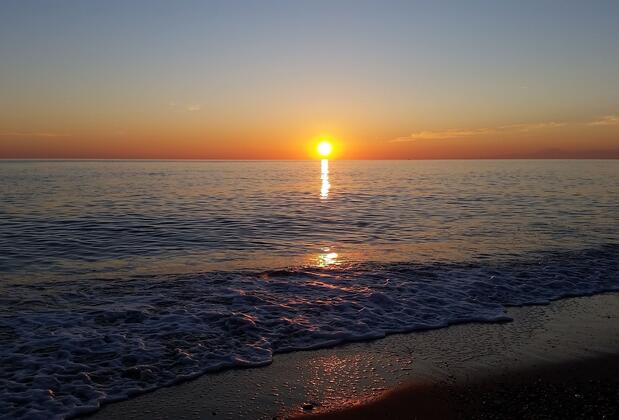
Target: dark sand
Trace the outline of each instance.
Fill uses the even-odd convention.
[[[378,397],[349,406],[323,413],[311,414],[310,405],[306,406],[306,413],[292,416],[298,419],[335,420],[358,419],[498,419],[619,419],[619,356],[613,355],[513,371],[494,376],[481,377],[471,381],[452,383],[428,383],[410,384],[395,388]]]
[[[464,324],[438,330],[389,336],[380,340],[342,345],[335,348],[276,355],[272,364],[261,368],[233,370],[203,376],[195,380],[136,397],[130,400],[106,405],[90,419],[267,418],[305,415],[344,418],[578,418],[616,418],[619,341],[619,294],[614,293],[558,301],[546,306],[511,308],[507,312],[515,321],[501,324]]]

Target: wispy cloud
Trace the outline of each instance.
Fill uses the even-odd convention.
[[[551,122],[546,122],[523,124],[517,124],[507,125],[501,126],[496,129],[497,132],[526,132],[538,130],[548,129],[552,129],[565,126],[567,124],[563,122],[559,122],[549,121]]]
[[[0,132],[0,137],[57,137],[69,137],[69,134],[65,134],[49,132]]]
[[[176,111],[196,112],[202,110],[202,106],[199,104],[179,104],[173,101],[168,103],[169,107]]]
[[[589,125],[596,126],[598,126],[619,125],[619,115],[608,115],[595,120],[590,122]]]
[[[457,138],[488,134],[491,129],[483,128],[466,130],[458,129],[453,129],[429,131],[421,131],[415,132],[407,136],[400,137],[390,140],[392,142],[403,142],[419,140],[433,140]]]
[[[557,128],[565,125],[565,123],[552,121],[550,122],[545,122],[526,124],[514,124],[495,127],[490,127],[470,129],[455,129],[437,130],[421,131],[415,132],[409,135],[391,139],[390,142],[406,142],[420,140],[429,140],[454,139],[474,136],[487,135],[502,133],[520,133],[538,130]]]

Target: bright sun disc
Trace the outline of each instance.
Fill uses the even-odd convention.
[[[326,157],[331,154],[333,148],[331,144],[326,141],[322,141],[324,142],[319,143],[317,147],[318,152],[321,156]]]

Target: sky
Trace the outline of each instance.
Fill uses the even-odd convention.
[[[268,1],[225,1],[3,0],[0,4],[0,158],[314,159],[313,147],[320,136],[333,138],[335,159],[557,158],[619,157],[619,1],[337,1]]]

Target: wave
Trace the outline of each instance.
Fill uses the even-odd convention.
[[[274,353],[331,346],[345,342],[380,338],[388,334],[436,328],[463,322],[508,322],[505,306],[543,304],[559,298],[619,290],[619,245],[610,244],[594,249],[534,254],[503,262],[433,263],[369,263],[325,269],[303,267],[261,272],[213,272],[190,275],[140,276],[122,280],[112,279],[43,282],[11,285],[11,294],[0,297],[0,404],[5,418],[62,418],[94,411],[103,403],[122,399],[213,371],[233,367],[260,366],[270,363]]]

